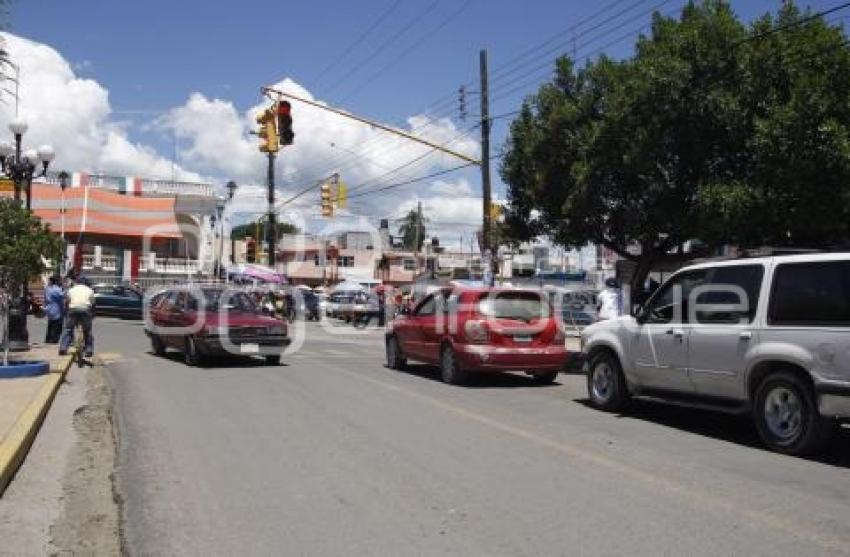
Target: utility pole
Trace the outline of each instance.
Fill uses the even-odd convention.
[[[268,184],[268,206],[267,221],[268,259],[268,263],[272,270],[276,272],[276,241],[277,233],[275,207],[275,194],[274,171],[275,153],[270,151],[268,154],[268,174],[267,178]]]
[[[480,52],[480,75],[481,127],[481,168],[483,207],[482,238],[481,247],[482,263],[485,267],[484,272],[485,286],[493,286],[494,280],[492,269],[491,226],[491,192],[490,169],[490,127],[488,85],[487,51],[483,48]]]
[[[417,201],[416,223],[414,241],[414,250],[416,262],[417,274],[419,270],[420,241],[420,236],[422,228],[422,210],[421,201]]]

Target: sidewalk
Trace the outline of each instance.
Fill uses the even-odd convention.
[[[18,378],[0,378],[0,498],[26,456],[57,390],[71,364],[71,356],[59,357],[56,345],[34,345],[30,351],[21,353],[10,353],[10,360],[41,360],[50,362],[51,372],[42,376]]]

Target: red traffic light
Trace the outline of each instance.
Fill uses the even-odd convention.
[[[287,101],[280,101],[278,104],[277,112],[279,116],[289,116],[291,113],[291,104]]]

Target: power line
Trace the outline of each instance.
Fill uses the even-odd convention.
[[[466,163],[437,172],[436,172],[414,179],[392,184],[376,189],[363,192],[350,196],[349,199],[366,196],[396,188],[420,182],[432,178],[444,175],[468,167],[474,166],[474,163]]]
[[[347,72],[334,82],[328,88],[325,94],[335,89],[349,77],[361,68],[385,51],[386,48],[392,44],[434,10],[440,2],[440,0],[435,0],[420,12],[404,26],[370,53],[366,58],[359,63],[352,66]]]
[[[428,40],[433,38],[445,27],[459,16],[471,4],[472,0],[466,0],[460,7],[445,18],[436,26],[422,35],[405,50],[363,81],[357,86],[344,98],[349,99],[357,95],[366,86],[374,82],[390,68],[424,44]]]
[[[311,87],[316,86],[328,72],[336,67],[363,43],[368,36],[390,15],[394,12],[403,0],[397,0],[386,10],[356,39],[342,51],[342,53],[338,56],[314,78],[311,82]]]

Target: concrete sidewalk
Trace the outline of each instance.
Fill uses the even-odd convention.
[[[0,497],[26,456],[28,450],[32,443],[56,393],[72,361],[72,356],[59,356],[56,345],[42,345],[34,344],[31,350],[27,352],[10,354],[10,360],[32,360],[49,361],[51,370],[49,374],[34,377],[12,378],[0,378]]]

